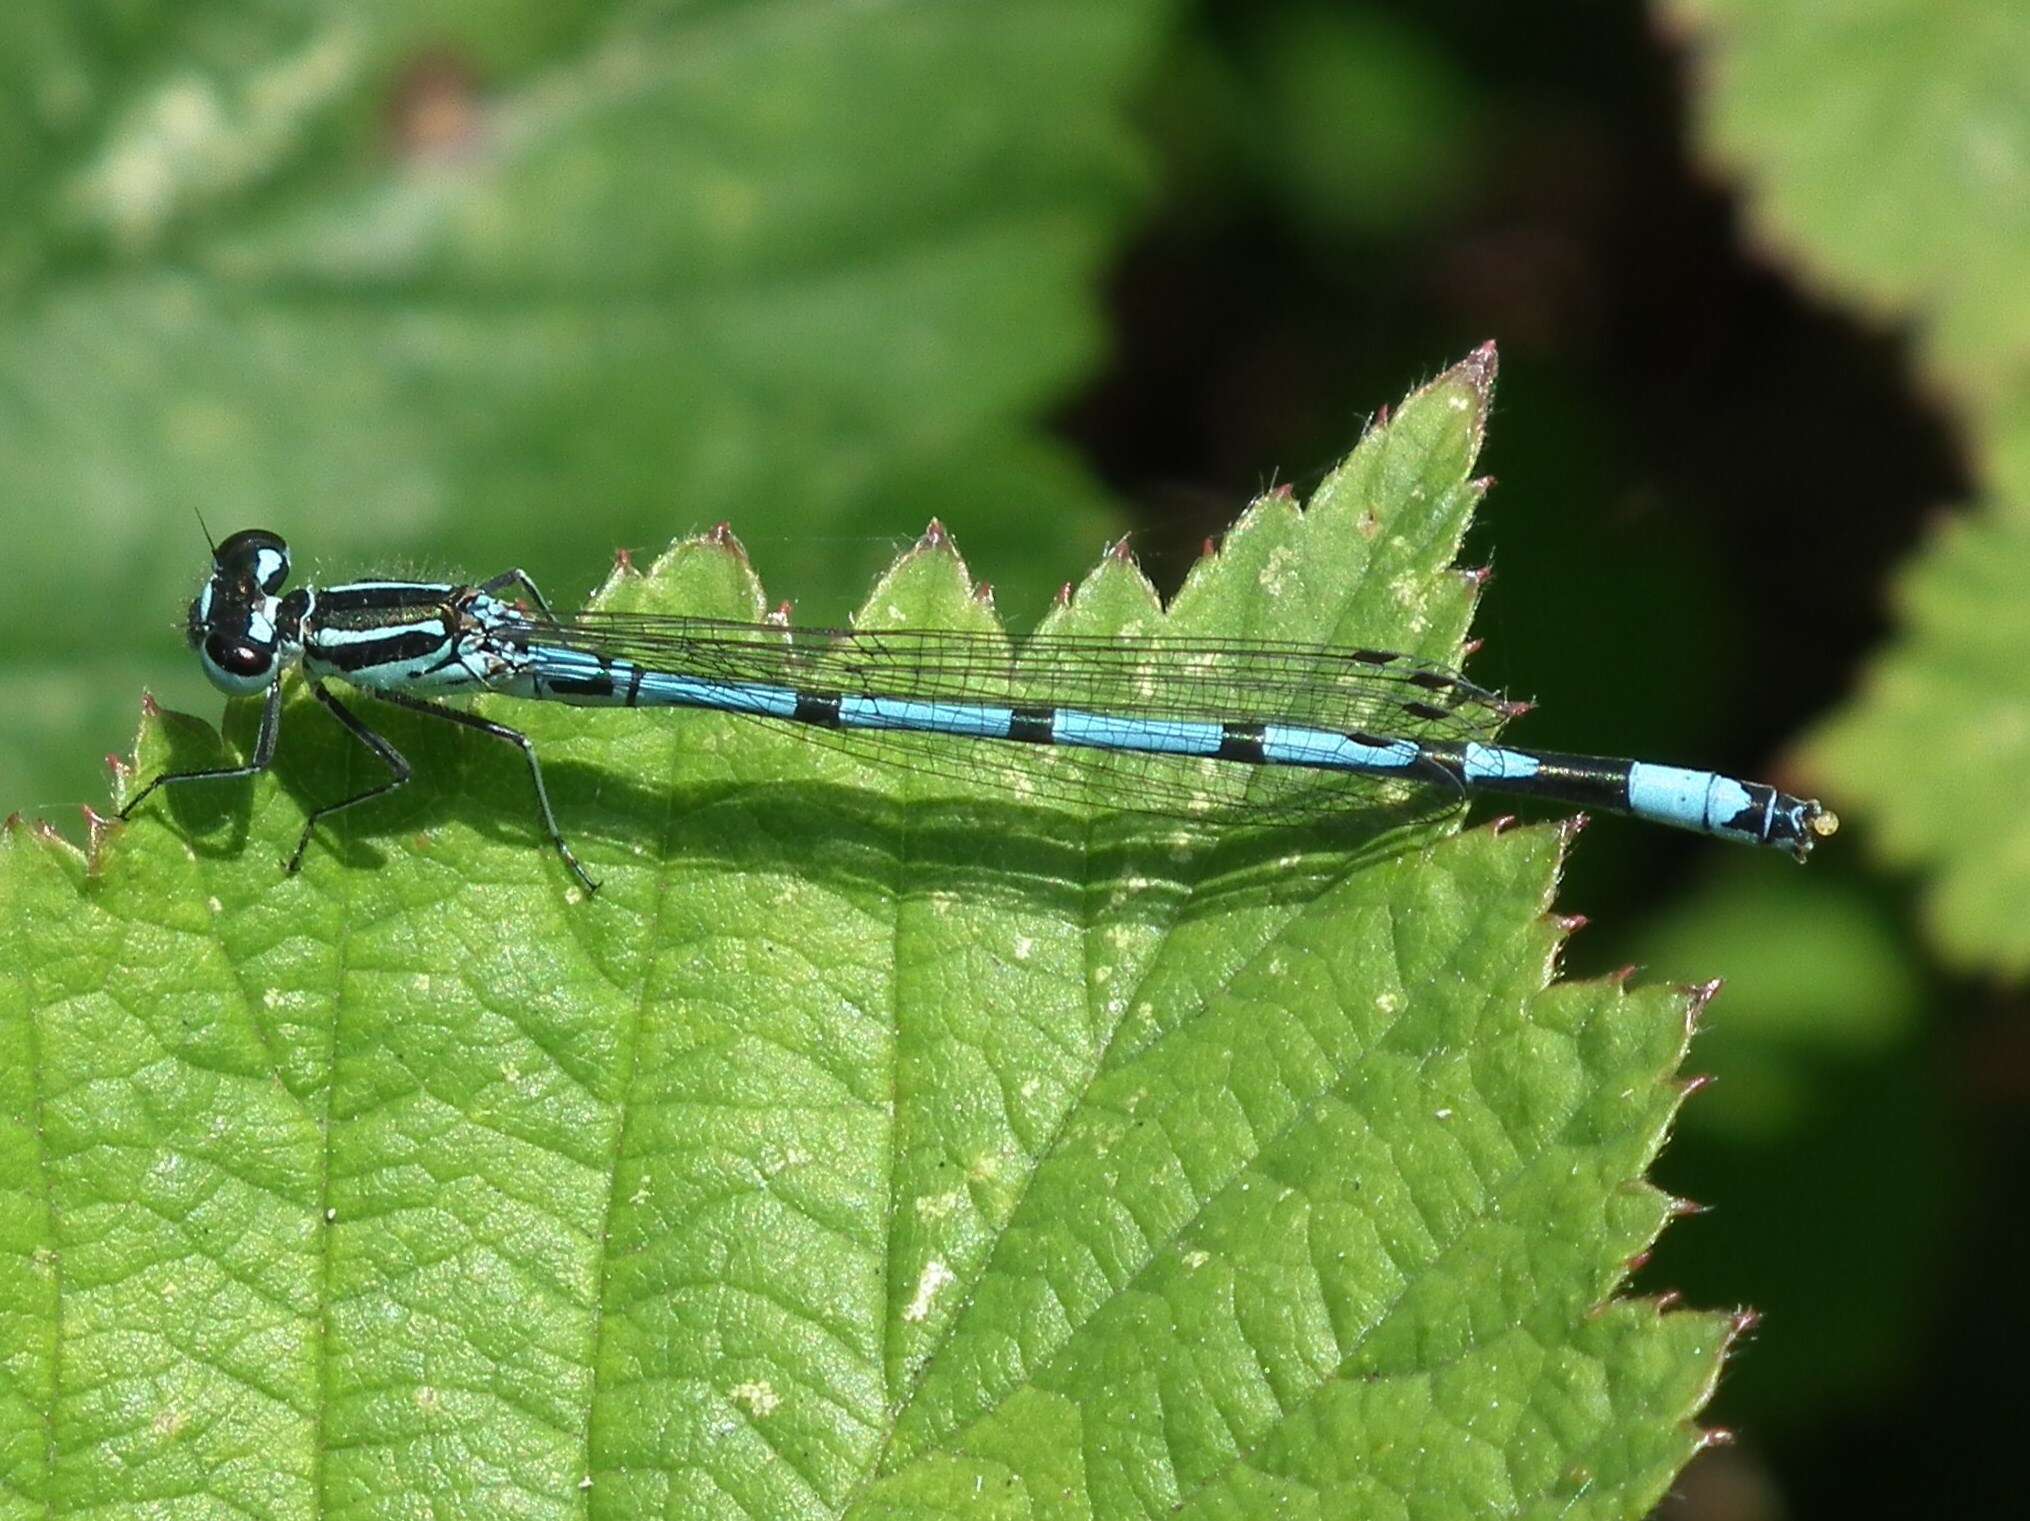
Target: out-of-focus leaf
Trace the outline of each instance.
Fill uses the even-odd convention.
[[[0,610],[0,698],[27,700],[59,684],[91,689],[41,708],[0,757],[0,790],[17,801],[83,794],[85,757],[112,747],[109,698],[145,679],[192,703],[201,689],[164,636],[204,562],[196,511],[218,532],[259,524],[285,532],[311,563],[354,571],[429,563],[483,574],[518,562],[542,577],[734,513],[817,610],[841,615],[908,533],[961,498],[976,512],[1008,596],[1042,605],[1039,551],[1098,544],[1110,519],[1104,494],[1034,420],[1093,363],[1098,341],[1090,288],[1142,174],[1119,113],[1160,32],[1164,2],[856,5],[520,0],[259,5],[21,0],[0,17],[0,484],[9,594]]]
[[[1817,735],[1812,758],[1842,805],[1857,805],[1876,846],[1890,860],[1926,871],[1927,920],[1941,950],[1961,965],[2030,974],[2030,741],[2030,597],[2030,521],[1998,516],[1955,522],[1903,577],[1898,600],[1904,631],[1870,671],[1856,700]]]
[[[180,788],[82,857],[44,831],[8,830],[0,851],[0,1415],[0,1509],[121,1516],[208,1505],[276,1518],[335,1514],[857,1516],[1644,1515],[1689,1455],[1733,1323],[1613,1296],[1672,1208],[1640,1179],[1677,1107],[1689,994],[1551,981],[1564,924],[1547,910],[1568,835],[1556,826],[1454,833],[1449,823],[1226,833],[1028,805],[963,777],[899,774],[748,721],[502,704],[539,742],[562,817],[606,889],[583,903],[533,832],[520,760],[473,734],[374,710],[420,772],[410,791],[322,837],[298,878],[278,872],[308,803],[361,782],[371,764],[296,694],[275,770],[254,782]],[[1484,352],[1414,395],[1301,510],[1280,496],[1257,503],[1166,611],[1131,564],[1110,557],[1051,621],[1056,632],[1331,639],[1456,657],[1477,583],[1449,567],[1479,489],[1469,480],[1493,375]],[[608,584],[608,603],[752,618],[768,603],[738,547],[715,536]],[[957,553],[940,537],[900,559],[860,617],[996,631]],[[145,767],[219,753],[203,724],[166,715],[143,733]]]
[[[1974,412],[1981,435],[1996,435],[1994,404],[2006,411],[2030,372],[2030,96],[2030,8],[2005,0],[1942,7],[1919,0],[1860,0],[1834,5],[1808,0],[1664,0],[1661,9],[1691,40],[1700,135],[1707,152],[1741,182],[1754,235],[1814,282],[1888,320],[1918,320],[1932,364]],[[2030,505],[2030,480],[2018,479],[2012,499]]]
[[[2000,0],[1946,8],[1899,0],[1828,6],[1792,0],[1674,0],[1664,8],[1689,30],[1697,65],[1702,133],[1710,152],[1740,178],[1757,236],[1790,256],[1802,275],[1886,318],[1913,322],[1926,368],[1962,410],[1984,494],[1971,519],[1944,534],[1900,583],[1903,629],[1850,706],[1835,716],[1811,747],[1831,800],[1851,808],[1889,859],[1925,872],[1930,921],[1941,948],[1961,964],[2030,972],[2030,763],[2030,619],[2022,589],[2030,583],[2030,91],[2030,8]],[[1838,532],[1839,502],[1826,503],[1827,533]],[[1810,574],[1808,545],[1798,571]]]
[[[1470,192],[1475,156],[1473,96],[1456,66],[1421,31],[1361,4],[1268,7],[1254,45],[1257,78],[1244,110],[1265,183],[1279,188],[1301,218],[1327,232],[1369,234],[1424,224]]]

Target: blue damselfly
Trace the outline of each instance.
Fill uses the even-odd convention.
[[[230,695],[265,697],[254,753],[244,765],[160,775],[123,804],[124,819],[163,784],[254,776],[274,758],[285,670],[299,663],[314,697],[388,769],[386,781],[310,811],[286,869],[296,871],[319,820],[400,788],[413,774],[403,755],[331,692],[334,677],[380,701],[428,714],[517,746],[526,759],[545,833],[586,891],[597,888],[560,831],[533,743],[517,730],[435,699],[485,692],[585,706],[694,708],[793,726],[886,760],[916,765],[965,741],[966,772],[1004,782],[1018,794],[1217,822],[1292,824],[1354,809],[1378,787],[1417,786],[1457,800],[1477,791],[1527,796],[1622,813],[1725,839],[1784,848],[1802,860],[1838,823],[1818,802],[1709,771],[1524,748],[1496,742],[1501,725],[1522,708],[1452,670],[1387,650],[1251,641],[1036,636],[1024,642],[947,630],[794,629],[785,621],[752,622],[597,611],[556,614],[520,569],[474,584],[378,579],[286,591],[290,554],[277,534],[247,529],[214,546],[211,574],[188,611],[187,636],[212,684]]]

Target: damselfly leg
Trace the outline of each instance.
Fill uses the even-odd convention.
[[[279,727],[281,693],[278,685],[268,688],[252,759],[242,765],[164,773],[153,779],[118,810],[117,817],[124,821],[156,790],[167,785],[210,780],[242,779],[254,776],[268,769],[274,757]]]
[[[398,692],[382,692],[377,694],[383,701],[456,724],[518,747],[526,760],[546,833],[563,860],[588,894],[597,892],[599,885],[585,870],[570,847],[556,820],[534,743],[522,732],[471,713],[420,700]]]

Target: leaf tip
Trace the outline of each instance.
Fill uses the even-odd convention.
[[[915,548],[920,551],[933,551],[952,548],[951,536],[939,518],[933,517],[918,540]]]
[[[720,521],[704,537],[703,542],[727,551],[743,564],[748,563],[748,556],[743,544],[734,532],[729,522]]]
[[[88,857],[93,860],[97,859],[105,837],[119,821],[116,816],[104,815],[86,803],[80,807],[86,825]]]
[[[1686,989],[1687,999],[1685,1018],[1685,1030],[1688,1037],[1696,1033],[1708,1007],[1724,987],[1724,979],[1714,978],[1702,984],[1691,985]]]
[[[612,571],[613,577],[624,578],[632,576],[639,576],[640,572],[636,566],[630,549],[623,546],[615,549]]]
[[[992,585],[989,581],[981,580],[975,584],[972,593],[972,600],[989,608],[995,607],[995,598]]]
[[[1109,546],[1105,553],[1105,558],[1114,562],[1132,567],[1136,565],[1136,559],[1128,536],[1124,535]]]

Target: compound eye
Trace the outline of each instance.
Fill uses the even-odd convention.
[[[229,638],[225,634],[213,633],[203,642],[202,655],[206,673],[214,685],[230,693],[245,694],[261,690],[270,683],[275,661],[272,649]]]
[[[287,580],[290,567],[290,557],[286,544],[280,536],[268,531],[251,529],[236,532],[219,544],[215,552],[215,562],[220,571],[235,580],[245,577],[267,595],[275,595]]]

